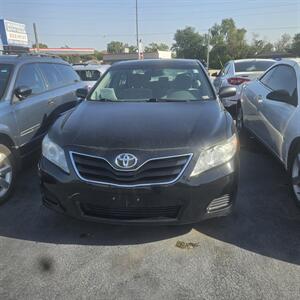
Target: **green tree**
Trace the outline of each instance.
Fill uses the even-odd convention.
[[[118,41],[111,41],[111,42],[107,44],[107,52],[113,54],[119,54],[124,52],[125,46],[122,42]]]
[[[159,50],[160,51],[167,51],[169,50],[169,46],[168,45],[163,43],[158,43],[160,44],[156,43],[153,42],[151,43],[147,46],[145,48],[144,52],[148,53],[155,52]]]
[[[215,68],[220,68],[225,63],[229,60],[243,58],[247,56],[249,49],[249,47],[246,41],[246,35],[247,31],[243,28],[237,28],[233,19],[224,19],[220,24],[216,24],[210,29],[211,39],[210,43],[212,47],[210,58],[210,65]]]
[[[291,46],[291,49],[290,50],[293,55],[300,56],[300,33],[299,33],[294,36]]]
[[[274,45],[271,43],[262,39],[260,39],[258,34],[254,34],[253,37],[251,44],[249,45],[249,49],[247,57],[253,57],[260,54],[272,52],[274,48]]]
[[[291,46],[291,36],[289,34],[285,33],[284,33],[278,41],[274,43],[274,47],[276,51],[281,52],[288,52]]]
[[[47,45],[42,43],[38,43],[39,47],[39,48],[44,49],[44,48],[48,48],[48,46]],[[36,43],[34,43],[33,45],[32,43],[32,48],[36,48]]]
[[[186,27],[185,29],[177,30],[174,37],[175,42],[172,47],[172,48],[176,53],[176,57],[180,58],[201,59],[205,59],[206,55],[206,51],[207,47],[205,41],[205,37],[197,32],[196,32],[195,28],[191,27]]]

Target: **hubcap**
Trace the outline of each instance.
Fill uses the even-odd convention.
[[[243,126],[243,122],[242,124],[243,121],[242,110],[239,106],[238,110],[236,122],[237,127],[238,131],[242,131],[241,130]]]
[[[298,153],[293,163],[292,172],[292,182],[294,193],[298,201],[300,201],[300,153]]]
[[[4,153],[0,153],[0,197],[3,197],[7,192],[8,191],[11,184],[12,178],[12,167],[10,162],[8,158]]]

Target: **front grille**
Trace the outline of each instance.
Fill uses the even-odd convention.
[[[151,159],[147,161],[136,170],[119,170],[113,167],[108,161],[103,158],[72,152],[71,153],[72,161],[77,175],[83,180],[91,182],[105,184],[121,186],[138,186],[158,184],[165,184],[172,183],[179,179],[191,158],[191,154],[168,157]]]
[[[209,213],[217,211],[225,208],[231,205],[230,195],[228,194],[226,194],[219,198],[217,198],[212,201],[211,202],[207,208],[207,212]]]
[[[109,219],[130,220],[153,219],[176,219],[180,209],[180,206],[155,207],[145,207],[123,208],[115,208],[103,207],[98,205],[85,203],[80,205],[81,209],[85,215],[100,218]]]

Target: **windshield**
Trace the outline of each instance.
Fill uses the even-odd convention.
[[[100,78],[101,74],[98,70],[76,70],[77,73],[80,77],[82,81],[96,81]]]
[[[269,60],[263,61],[256,61],[254,60],[252,61],[237,62],[233,65],[235,65],[235,72],[239,73],[240,72],[263,72],[265,71],[275,63],[275,61],[267,61]]]
[[[5,92],[7,87],[8,81],[9,80],[12,68],[12,65],[6,64],[0,64],[0,98],[1,100]]]
[[[184,68],[167,68],[154,66],[156,67],[126,68],[115,68],[108,71],[104,77],[94,90],[91,95],[89,100],[102,100],[104,99],[112,101],[144,101],[153,99],[160,100],[188,101],[197,100],[206,100],[215,99],[214,94],[206,76],[200,67]]]

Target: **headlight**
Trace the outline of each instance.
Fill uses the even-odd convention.
[[[205,171],[217,166],[225,163],[229,161],[233,157],[237,150],[237,138],[235,134],[234,135],[223,143],[215,146],[201,152],[197,162],[191,175],[191,177],[192,177],[196,176]]]
[[[69,169],[66,160],[65,154],[62,148],[50,140],[50,139],[47,134],[42,143],[42,155],[47,159],[57,166],[61,168],[65,172],[69,173]]]

